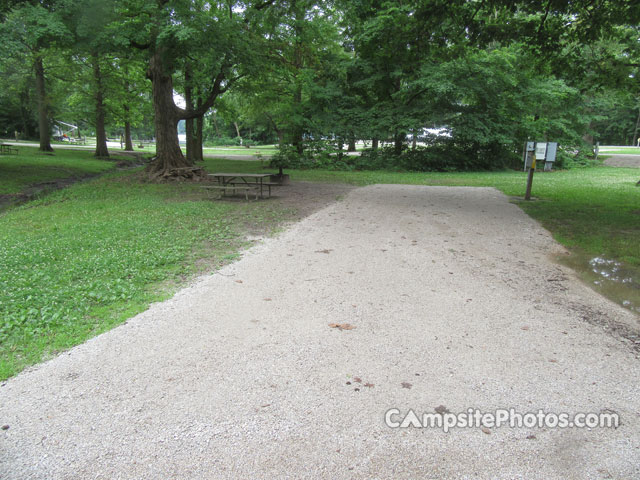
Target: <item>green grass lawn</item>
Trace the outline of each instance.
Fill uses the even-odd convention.
[[[19,147],[19,155],[0,155],[0,194],[15,194],[20,192],[30,185],[66,178],[79,178],[112,170],[115,166],[114,162],[96,159],[92,158],[86,151],[62,150],[55,151],[53,155],[46,155],[39,152],[35,147]]]
[[[622,148],[617,148],[613,147],[607,148],[604,147],[599,150],[600,155],[624,154],[635,155],[640,155],[640,148],[636,147]]]
[[[134,171],[107,174],[98,179],[72,186],[10,210],[0,216],[0,378],[4,379],[50,355],[82,342],[146,309],[150,302],[164,299],[199,270],[215,267],[235,257],[244,242],[242,234],[247,224],[271,228],[288,214],[269,202],[212,202],[204,190],[195,185],[176,184],[162,185],[143,183],[136,180]]]

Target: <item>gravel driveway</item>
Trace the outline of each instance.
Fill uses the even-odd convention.
[[[442,479],[627,479],[640,477],[640,373],[637,346],[622,336],[638,329],[638,318],[583,286],[570,271],[551,262],[550,255],[564,252],[543,229],[495,189],[377,185],[353,190],[344,198],[248,251],[241,260],[199,280],[168,301],[158,304],[121,326],[6,382],[0,389],[0,424],[10,428],[0,431],[0,478],[69,479],[337,478]],[[619,428],[568,429],[536,428],[457,428],[447,433],[435,428],[390,428],[384,424],[385,412],[394,407],[404,412],[463,412],[472,407],[487,412],[511,407],[520,412],[617,412],[622,420]]]

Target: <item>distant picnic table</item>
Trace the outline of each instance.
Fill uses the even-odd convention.
[[[220,189],[225,195],[229,189],[234,193],[238,191],[244,192],[247,199],[250,192],[255,193],[257,199],[258,195],[263,199],[265,190],[271,195],[271,186],[279,186],[279,184],[266,181],[264,180],[270,178],[272,174],[266,173],[228,173],[218,172],[207,175],[216,180],[219,185],[213,186],[207,186],[204,188]]]
[[[18,148],[15,147],[9,144],[0,144],[0,154],[13,154],[17,155],[18,153]]]

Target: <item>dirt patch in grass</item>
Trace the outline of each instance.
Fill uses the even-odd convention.
[[[231,222],[240,226],[241,236],[231,241],[237,252],[223,255],[214,251],[214,246],[205,244],[199,250],[210,251],[208,255],[195,255],[191,262],[193,269],[187,274],[168,279],[160,285],[154,287],[160,292],[170,292],[194,278],[208,272],[213,272],[234,261],[241,255],[239,251],[277,233],[287,226],[311,215],[343,197],[356,187],[346,184],[306,182],[295,182],[281,187],[273,187],[271,197],[256,200],[251,198],[247,201],[242,194],[223,196],[210,195],[209,201],[231,203],[246,207],[232,213]],[[167,198],[166,202],[177,202],[194,201],[202,198],[202,193],[198,190],[183,193],[179,198]],[[132,176],[140,180],[141,176]]]
[[[271,197],[258,200],[261,208],[256,210],[257,216],[246,218],[245,227],[249,235],[257,237],[270,234],[287,224],[303,219],[324,208],[334,202],[339,200],[356,187],[345,184],[302,182],[294,182],[288,185],[273,188]],[[246,201],[238,196],[225,201]],[[264,216],[269,217],[270,222],[264,222]]]
[[[32,200],[40,195],[64,188],[75,183],[93,178],[100,175],[98,174],[79,177],[73,177],[56,179],[48,181],[36,183],[29,186],[21,192],[13,194],[0,194],[0,211],[1,212],[13,206]]]
[[[272,189],[272,197],[265,201],[271,201],[276,203],[280,206],[294,211],[294,219],[299,220],[308,216],[336,201],[341,199],[348,193],[355,188],[353,185],[329,183],[297,182],[292,183],[292,184]]]

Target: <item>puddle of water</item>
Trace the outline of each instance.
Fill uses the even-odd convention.
[[[573,252],[570,256],[561,258],[560,261],[578,272],[582,278],[598,292],[633,312],[640,314],[640,269],[634,268],[615,260],[603,257],[593,257]]]

